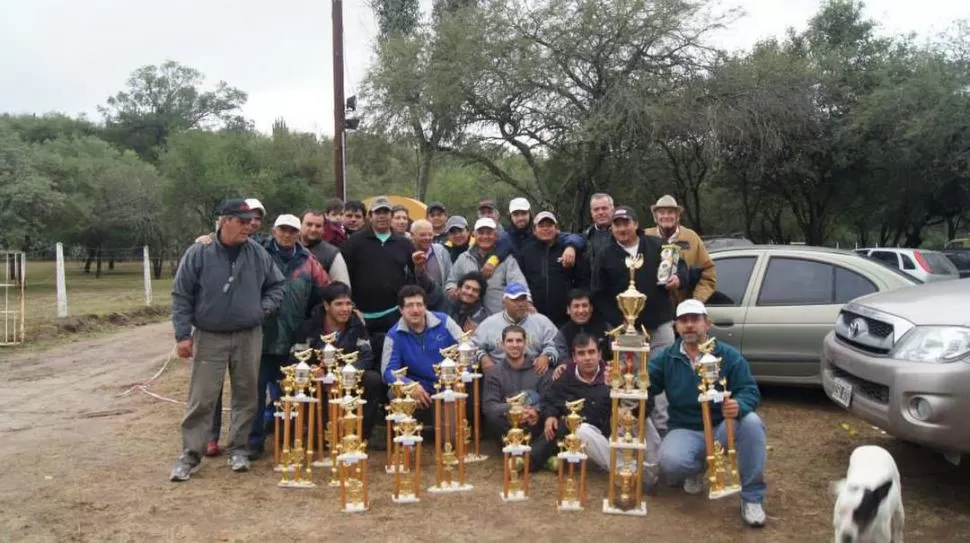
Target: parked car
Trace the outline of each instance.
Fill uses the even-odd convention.
[[[726,247],[748,246],[755,245],[752,241],[748,239],[742,234],[736,233],[737,234],[723,235],[703,236],[702,240],[709,251]]]
[[[967,309],[970,305],[970,279],[926,284],[915,287],[870,295],[847,304],[839,313],[833,332],[827,335],[823,343],[821,367],[824,390],[832,401],[870,423],[899,438],[943,451],[956,464],[961,454],[970,454],[970,329]]]
[[[960,278],[965,278],[970,277],[970,248],[951,248],[949,249],[944,249],[942,252],[953,264],[957,268]]]
[[[949,241],[945,244],[945,249],[970,249],[970,238],[959,238],[957,239],[953,239]]]
[[[921,249],[897,248],[865,248],[854,250],[857,254],[881,261],[900,270],[924,283],[945,280],[958,279],[960,275],[958,270],[948,258],[940,252]]]
[[[707,302],[715,337],[738,348],[749,362],[759,383],[796,384],[818,386],[821,381],[819,370],[819,347],[843,305],[859,296],[915,285],[917,281],[893,268],[844,250],[804,246],[776,245],[752,245],[711,250],[711,254],[717,270],[717,290]]]

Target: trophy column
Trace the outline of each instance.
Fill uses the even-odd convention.
[[[531,436],[519,426],[524,412],[523,403],[526,396],[524,392],[505,400],[509,408],[507,417],[511,427],[503,438],[503,490],[500,496],[505,502],[528,500],[531,448],[529,444]],[[521,479],[518,473],[521,462],[523,471]]]
[[[461,390],[462,385],[455,361],[451,357],[453,348],[441,349],[444,358],[441,363],[433,366],[439,380],[435,385],[436,392],[432,397],[434,404],[435,436],[435,484],[427,490],[432,493],[454,492],[471,490],[473,486],[465,483],[464,439],[465,419],[465,402],[468,395]]]
[[[393,439],[396,434],[396,425],[404,420],[403,408],[405,400],[415,401],[406,396],[405,389],[407,385],[402,379],[406,376],[407,368],[403,367],[397,370],[393,370],[392,374],[395,380],[390,386],[391,395],[391,399],[385,407],[387,413],[385,420],[387,424],[386,439],[387,441],[386,446],[387,454],[385,464],[385,472],[389,474],[394,474],[399,468],[399,464],[396,457]]]
[[[310,366],[306,363],[309,353],[304,356],[297,353],[298,364],[283,368],[284,378],[283,382],[284,396],[280,403],[283,407],[283,447],[281,477],[278,486],[286,488],[312,488],[316,486],[312,479],[312,466],[316,405],[315,391]]]
[[[708,495],[709,499],[718,499],[740,493],[741,489],[734,439],[734,421],[725,421],[728,451],[725,451],[720,442],[714,440],[714,430],[711,413],[712,405],[721,403],[730,396],[725,378],[720,378],[720,365],[721,359],[713,355],[715,339],[713,338],[700,345],[701,358],[697,365],[697,372],[700,378],[698,401],[701,405],[706,449],[706,478],[709,488]],[[716,384],[721,384],[722,391],[717,390]]]
[[[587,456],[585,452],[585,443],[576,433],[583,419],[579,412],[584,408],[585,398],[564,404],[569,412],[566,418],[566,424],[569,432],[559,444],[560,451],[557,456],[559,460],[557,494],[557,511],[583,511],[585,504],[585,491],[587,460]],[[577,484],[577,470],[579,479]]]
[[[316,397],[316,434],[317,438],[316,451],[316,459],[312,462],[312,466],[320,468],[333,467],[332,458],[335,454],[337,443],[329,439],[331,427],[336,425],[336,418],[330,405],[329,400],[336,382],[335,373],[337,366],[337,358],[341,351],[332,345],[336,340],[336,333],[319,336],[324,343],[324,348],[314,350],[319,364],[315,367]]]
[[[413,393],[420,384],[416,382],[411,382],[403,387],[403,397],[397,409],[399,414],[393,428],[395,435],[393,439],[393,449],[388,448],[388,455],[394,457],[394,482],[392,498],[392,503],[416,503],[420,501],[420,467],[423,438],[420,434],[423,428],[413,416],[418,403],[413,399]]]
[[[342,436],[338,445],[339,453],[335,458],[338,474],[342,511],[349,513],[367,511],[369,507],[366,440],[362,435],[363,405],[367,402],[361,398],[362,390],[358,387],[362,372],[353,366],[357,353],[342,356],[345,365],[340,372],[340,382],[344,395],[339,401],[339,406],[343,413],[340,422]]]
[[[481,454],[480,444],[481,424],[481,380],[483,376],[479,371],[479,366],[475,358],[476,349],[470,340],[473,331],[466,331],[461,335],[457,352],[459,364],[461,368],[461,377],[463,384],[467,390],[469,384],[471,385],[472,407],[472,423],[471,432],[466,431],[465,446],[467,451],[469,442],[473,438],[473,449],[465,454],[465,463],[486,461],[487,456]]]

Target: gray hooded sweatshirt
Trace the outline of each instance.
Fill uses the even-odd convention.
[[[507,432],[510,426],[507,419],[508,407],[505,399],[524,391],[528,392],[526,405],[534,406],[541,411],[541,404],[547,395],[552,373],[551,369],[542,375],[537,375],[533,368],[533,358],[527,355],[524,364],[521,368],[513,368],[504,360],[494,366],[485,373],[483,389],[483,410],[489,430],[498,436]]]

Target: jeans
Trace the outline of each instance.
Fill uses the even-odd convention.
[[[763,476],[766,460],[766,436],[765,427],[757,413],[749,413],[735,423],[736,455],[742,487],[741,494],[742,501],[749,503],[763,503],[766,487]],[[670,483],[678,484],[683,482],[686,478],[698,475],[706,470],[706,451],[703,431],[679,429],[670,430],[660,445],[660,470]],[[725,420],[715,430],[715,439],[726,448],[727,444]]]
[[[672,322],[668,322],[658,326],[656,329],[649,330],[651,347],[650,358],[655,358],[666,347],[674,343],[675,339],[674,327]],[[654,407],[650,414],[650,418],[653,422],[657,430],[662,434],[666,433],[668,426],[668,402],[665,392],[654,397]]]
[[[252,424],[249,435],[249,448],[254,451],[263,450],[266,438],[264,413],[267,409],[266,402],[267,388],[282,379],[281,367],[288,361],[288,355],[278,355],[264,354],[260,362],[257,397],[259,408],[258,413]],[[275,411],[275,407],[269,407],[270,411]]]

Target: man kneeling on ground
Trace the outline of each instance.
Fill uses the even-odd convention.
[[[505,399],[526,391],[526,399],[521,426],[529,431],[535,440],[543,428],[539,417],[550,380],[550,373],[537,374],[533,369],[534,357],[526,355],[526,332],[521,326],[509,325],[502,332],[502,346],[506,357],[485,374],[483,393],[483,409],[488,430],[500,442],[511,426],[507,419],[509,407]]]

